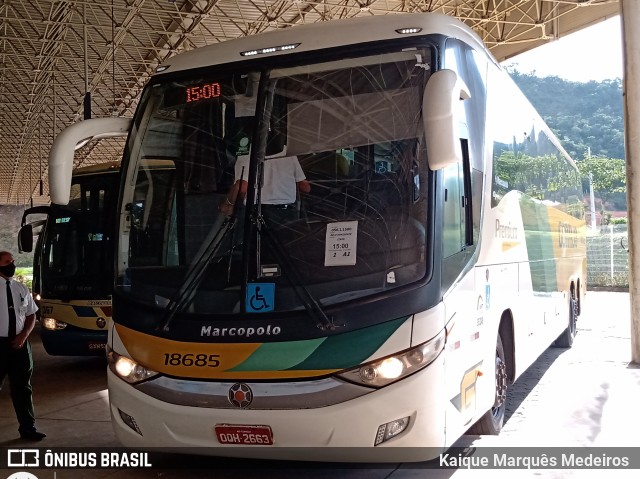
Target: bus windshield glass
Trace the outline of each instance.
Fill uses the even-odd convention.
[[[64,206],[51,204],[46,235],[43,244],[44,249],[42,269],[43,296],[62,300],[93,299],[108,298],[111,294],[112,286],[113,256],[111,251],[113,246],[112,232],[119,177],[117,170],[109,174],[73,176],[69,204]]]
[[[268,70],[207,73],[155,82],[144,91],[127,148],[118,251],[116,291],[133,300],[161,308],[177,303],[181,312],[225,315],[300,310],[308,298],[322,307],[386,293],[423,279],[429,267],[426,256],[429,171],[427,167],[421,111],[425,86],[431,72],[431,49],[403,47],[380,54]]]

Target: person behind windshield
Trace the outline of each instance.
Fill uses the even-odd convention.
[[[284,151],[276,155],[267,156],[264,161],[263,184],[260,193],[262,211],[268,220],[279,223],[295,220],[297,216],[296,194],[298,190],[302,193],[309,193],[311,188],[296,156],[286,156],[286,146]],[[235,166],[235,182],[220,206],[220,211],[229,216],[233,211],[234,206],[237,201],[244,202],[248,186],[249,155],[242,155],[237,158]]]

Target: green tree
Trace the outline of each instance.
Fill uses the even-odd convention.
[[[574,169],[568,167],[564,160],[554,155],[531,156],[523,153],[515,153],[511,151],[504,151],[496,161],[496,172],[498,176],[509,184],[514,189],[521,191],[534,198],[542,200],[547,199],[557,200],[559,196],[566,196],[568,190],[575,190],[574,186],[578,181],[578,176]]]
[[[621,79],[600,82],[572,82],[553,76],[540,78],[532,74],[520,73],[512,68],[509,73],[519,87],[559,139],[562,145],[574,159],[582,158],[590,152],[594,156],[614,158],[624,158],[624,134],[622,86]]]
[[[614,195],[626,192],[626,167],[625,160],[602,157],[586,157],[576,163],[582,175],[587,178],[592,174],[592,181],[594,193],[601,201],[602,205],[602,212],[605,213],[606,204]]]

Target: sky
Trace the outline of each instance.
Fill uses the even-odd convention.
[[[512,66],[521,73],[534,73],[538,77],[555,76],[571,81],[580,82],[596,81],[600,82],[607,79],[623,78],[623,70],[620,16],[616,16],[612,18],[536,48],[502,63],[503,66]]]

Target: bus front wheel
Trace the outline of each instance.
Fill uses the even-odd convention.
[[[491,409],[484,414],[471,428],[469,432],[472,434],[483,435],[498,435],[503,426],[506,409],[506,405],[508,382],[507,368],[504,350],[501,338],[502,337],[498,336],[496,345],[495,364],[495,397],[494,404]]]

